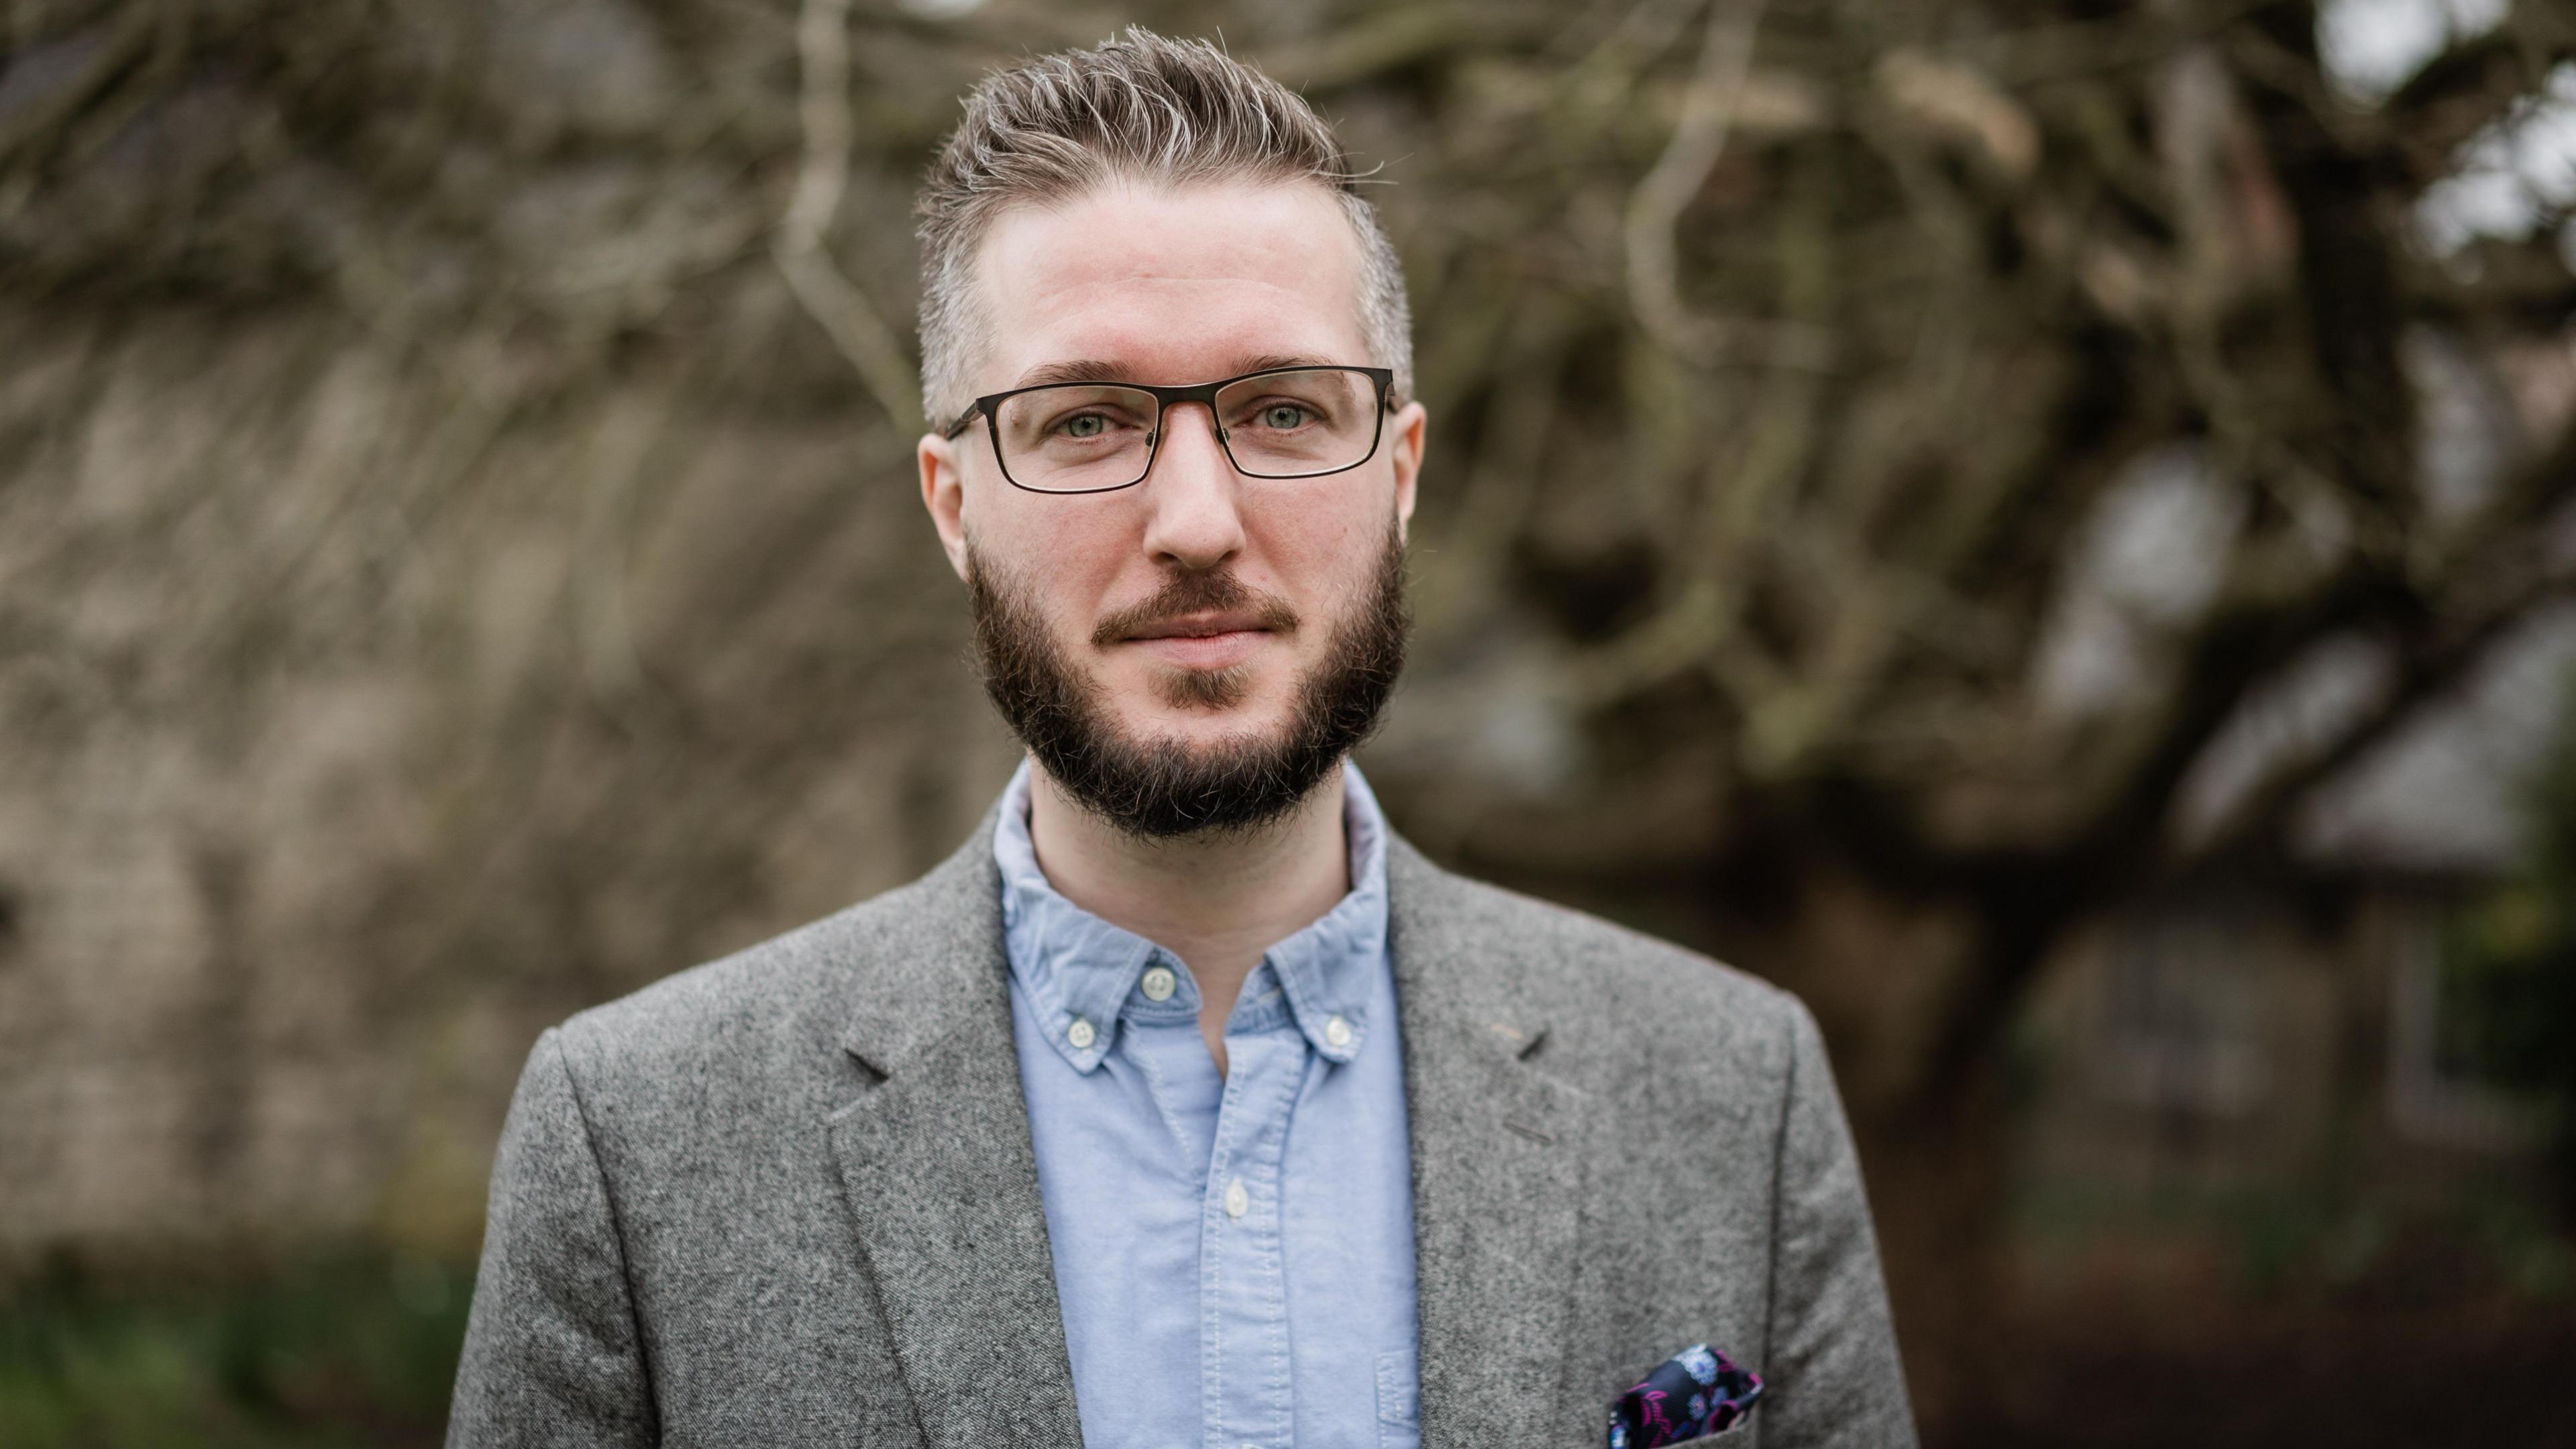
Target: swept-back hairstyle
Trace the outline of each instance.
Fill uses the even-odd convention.
[[[923,252],[923,292],[919,319],[925,412],[936,427],[969,404],[970,370],[989,321],[978,316],[972,289],[974,256],[996,215],[1012,205],[1061,201],[1117,179],[1170,184],[1235,180],[1314,182],[1335,196],[1359,239],[1363,264],[1358,320],[1373,363],[1395,370],[1395,396],[1411,396],[1412,368],[1409,310],[1399,261],[1371,205],[1358,194],[1348,156],[1328,125],[1297,94],[1203,40],[1177,40],[1132,27],[1098,47],[1054,53],[988,76],[965,97],[963,118],[931,166],[916,207]]]

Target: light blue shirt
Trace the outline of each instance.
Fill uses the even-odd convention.
[[[1355,768],[1344,764],[1351,889],[1325,916],[1272,946],[1244,984],[1224,1026],[1229,1072],[1220,1076],[1197,1026],[1201,992],[1176,955],[1073,904],[1051,888],[1033,854],[1028,823],[1031,765],[1025,761],[1004,792],[993,848],[1001,876],[1015,1035],[1084,1442],[1091,1449],[1416,1449],[1419,1441],[1414,1241],[1401,1055],[1387,943],[1386,830],[1377,803]]]

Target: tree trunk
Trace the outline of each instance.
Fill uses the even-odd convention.
[[[1962,1089],[1892,1114],[1855,1120],[1913,1404],[1927,1446],[1953,1442],[2001,1366],[1998,1357],[1998,1312],[2005,1289],[2004,1255],[2010,1176],[2008,1126],[1993,1070],[1980,1066]]]

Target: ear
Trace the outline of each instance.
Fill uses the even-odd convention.
[[[917,456],[924,504],[939,535],[942,547],[961,582],[968,577],[964,519],[965,494],[955,441],[928,432],[918,441]]]
[[[1418,477],[1426,440],[1427,410],[1418,399],[1401,408],[1389,424],[1391,456],[1394,470],[1396,512],[1399,542],[1406,540],[1408,523],[1416,502]]]

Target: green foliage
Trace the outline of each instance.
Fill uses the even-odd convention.
[[[25,1449],[83,1446],[306,1446],[434,1444],[441,1438],[472,1282],[472,1266],[362,1248],[341,1248],[250,1273],[146,1288],[97,1280],[66,1260],[57,1261],[0,1297],[0,1444]]]

